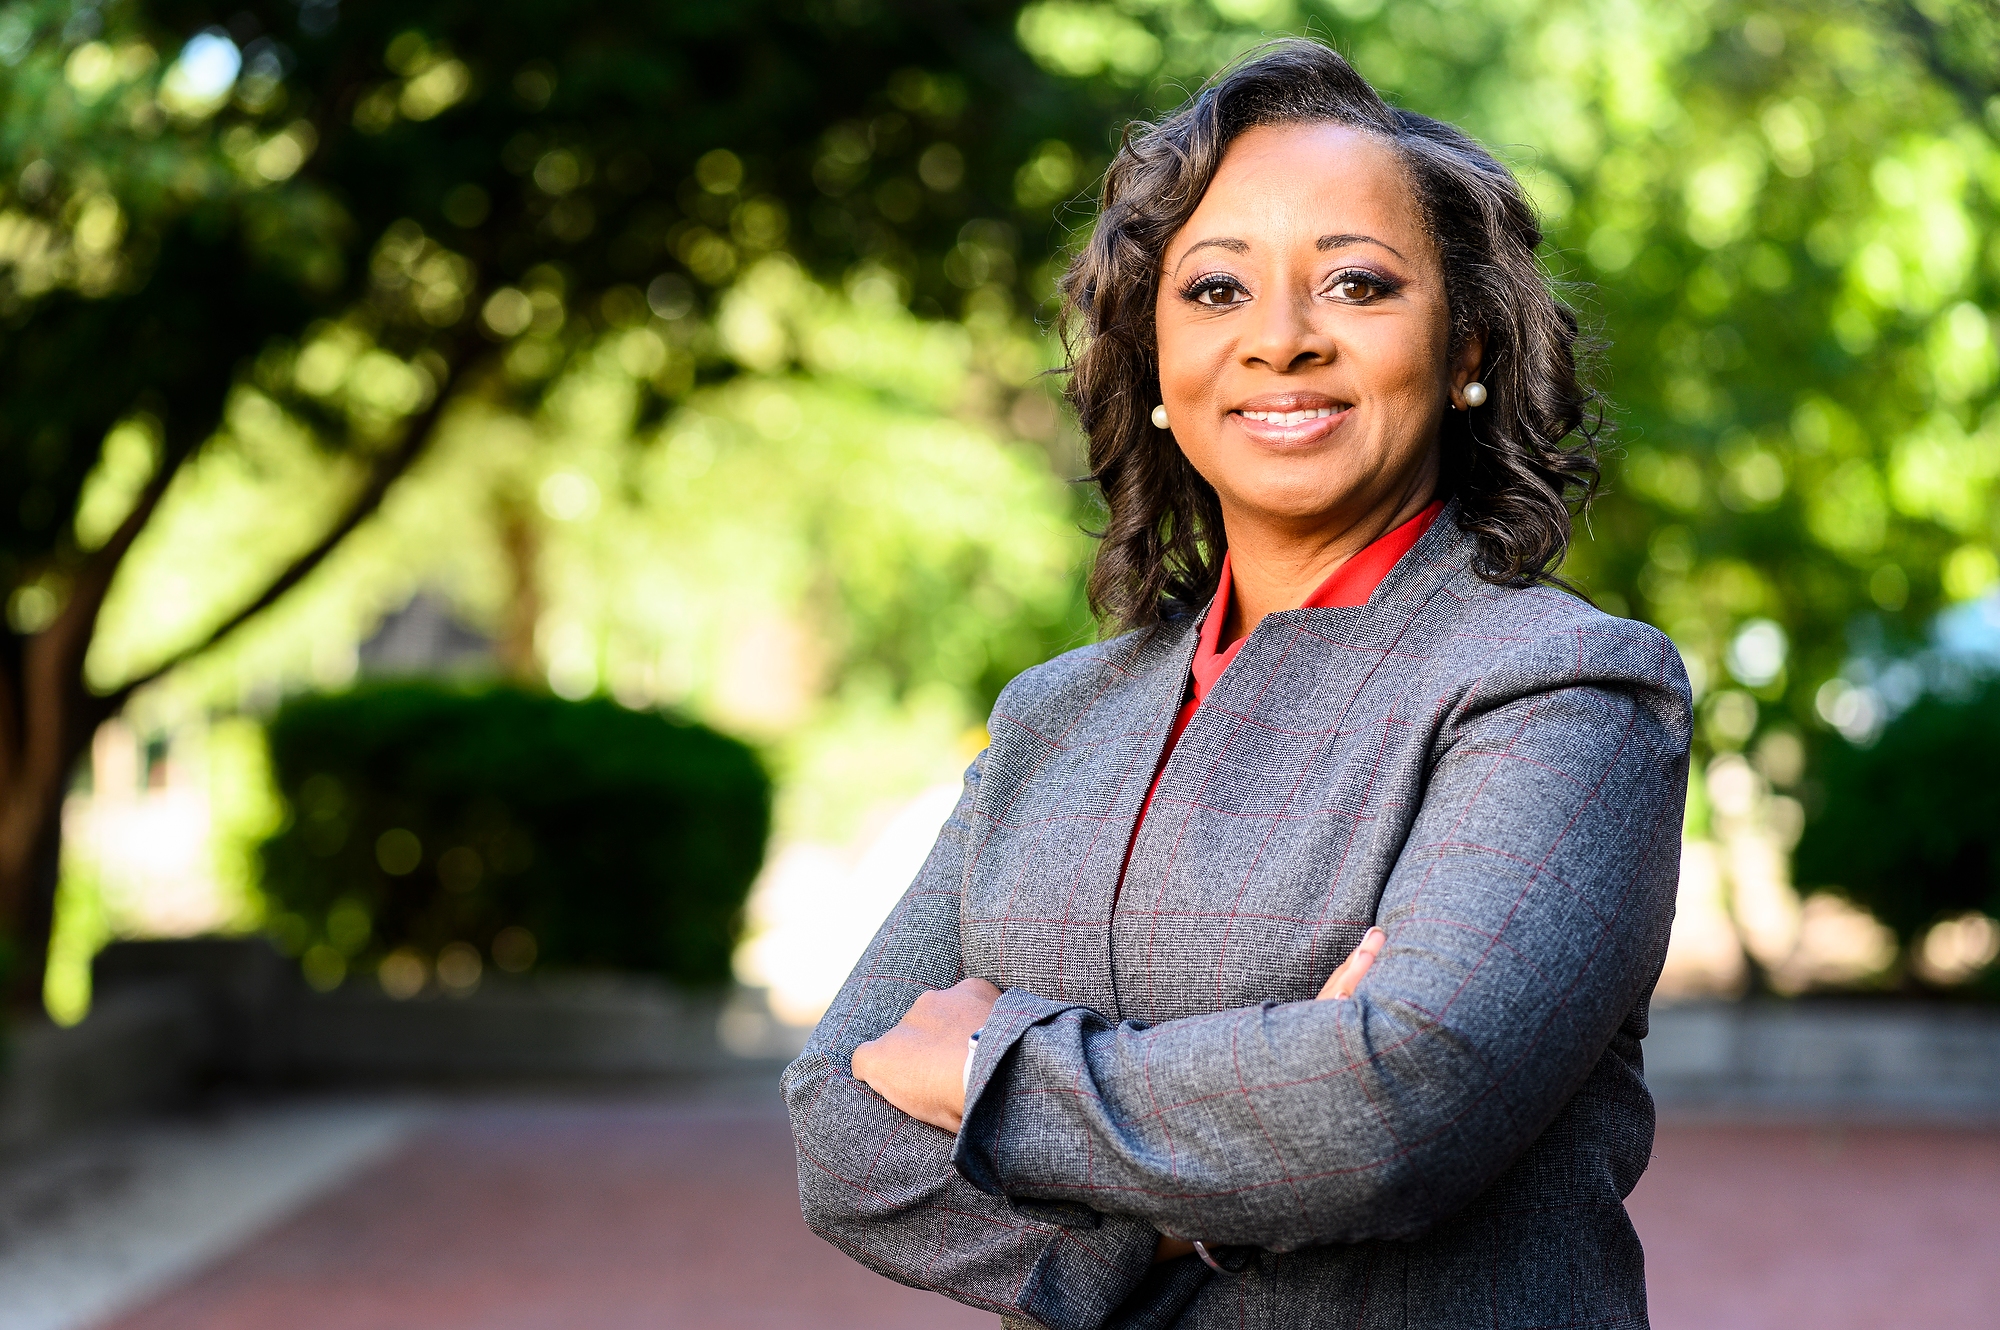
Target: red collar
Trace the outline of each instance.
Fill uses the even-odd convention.
[[[1443,508],[1443,500],[1435,500],[1415,516],[1349,558],[1304,601],[1300,608],[1350,607],[1363,605],[1392,568],[1424,535]],[[1217,649],[1233,591],[1230,555],[1225,551],[1216,594],[1208,612],[1192,663],[1192,684],[1195,702],[1202,700],[1231,663],[1247,637]]]

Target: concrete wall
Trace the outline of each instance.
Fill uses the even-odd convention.
[[[351,984],[331,994],[312,993],[299,982],[295,968],[256,938],[116,943],[101,953],[93,969],[95,999],[91,1016],[70,1030],[41,1023],[9,1032],[0,1066],[0,1154],[117,1116],[172,1107],[210,1086],[412,1085],[605,1078],[675,1078],[738,1074],[775,1075],[802,1042],[802,1034],[776,1024],[755,991],[690,995],[658,980],[622,975],[500,979],[463,998],[431,994],[396,1002],[369,984]]]
[[[289,1071],[292,1078],[320,1082],[431,1082],[468,1080],[681,1076],[713,1074],[768,1062],[774,1072],[786,1050],[779,1042],[748,1043],[725,1022],[748,1005],[729,994],[687,994],[658,982],[630,976],[602,976],[485,986],[471,997],[427,996],[399,1002],[359,985],[327,995],[310,995],[297,1003],[291,1029]]]
[[[0,1063],[0,1155],[15,1152],[71,1129],[143,1109],[167,1105],[183,1099],[194,1089],[206,1035],[198,1005],[183,987],[169,984],[129,990],[101,1002],[88,1020],[70,1030],[44,1023],[7,1031]]]
[[[71,1030],[42,1026],[12,1031],[0,1069],[0,1153],[109,1117],[172,1105],[211,1085],[434,1085],[473,1082],[699,1077],[739,1072],[772,1076],[796,1052],[804,1033],[776,1024],[756,993],[689,994],[638,976],[562,976],[489,982],[468,998],[430,994],[397,1002],[366,983],[319,995],[300,985],[294,968],[258,939],[117,943],[100,955],[94,973],[98,1000],[89,1019]],[[1967,1116],[2000,1119],[2000,1010],[1884,1001],[1802,1001],[1659,1005],[1645,1047],[1648,1079],[1663,1110],[1903,1117]]]
[[[2000,1010],[1918,1002],[1808,999],[1746,1003],[1694,1003],[1655,1007],[1645,1050],[1647,1080],[1663,1109],[1789,1111],[1895,1117],[1971,1116],[2000,1119]]]

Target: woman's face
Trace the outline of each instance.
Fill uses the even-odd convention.
[[[1245,521],[1290,529],[1300,536],[1344,529],[1369,514],[1428,500],[1437,480],[1439,423],[1479,361],[1477,341],[1452,358],[1442,269],[1402,164],[1383,141],[1340,125],[1314,123],[1256,128],[1235,139],[1195,212],[1166,248],[1156,311],[1161,388],[1172,434],[1193,466],[1215,488],[1232,531]]]

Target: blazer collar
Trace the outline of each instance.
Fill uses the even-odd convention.
[[[1458,519],[1462,507],[1455,496],[1448,500],[1422,537],[1381,580],[1364,606],[1303,608],[1269,613],[1244,644],[1269,628],[1275,630],[1305,622],[1317,622],[1329,616],[1341,618],[1368,617],[1371,611],[1413,612],[1448,581],[1469,571],[1477,540],[1459,528]],[[1213,601],[1183,623],[1184,638],[1174,639],[1184,667],[1191,664],[1204,625],[1213,608]]]
[[[1459,527],[1460,501],[1452,496],[1427,531],[1383,579],[1369,599],[1367,608],[1392,608],[1413,611],[1449,581],[1468,572],[1476,550],[1477,540]]]

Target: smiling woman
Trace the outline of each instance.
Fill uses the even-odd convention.
[[[1233,341],[1285,330],[1281,316],[1308,317],[1314,344],[1283,351],[1297,359],[1337,353],[1344,364],[1326,376],[1314,409],[1364,406],[1362,452],[1379,467],[1390,430],[1424,441],[1433,476],[1459,497],[1458,524],[1477,539],[1476,571],[1514,586],[1546,579],[1568,546],[1570,497],[1596,489],[1594,394],[1576,373],[1576,319],[1555,297],[1536,259],[1541,230],[1514,177],[1469,136],[1434,119],[1386,107],[1352,70],[1309,43],[1283,43],[1216,83],[1210,100],[1129,141],[1107,176],[1099,226],[1065,282],[1076,352],[1071,398],[1092,441],[1092,464],[1111,514],[1090,589],[1100,614],[1134,628],[1211,598],[1220,572],[1223,490],[1196,455],[1222,432],[1205,427],[1229,387],[1207,367]],[[1160,447],[1161,429],[1138,399],[1163,403],[1180,448]],[[1446,406],[1488,409],[1448,416]],[[1271,403],[1295,412],[1308,401]]]
[[[1622,1203],[1647,1163],[1654,1119],[1638,1056],[1673,908],[1691,718],[1679,654],[1658,631],[1599,613],[1556,582],[1576,502],[1595,486],[1574,323],[1535,262],[1540,230],[1513,176],[1459,130],[1389,107],[1331,50],[1287,41],[1221,75],[1169,121],[1133,131],[1107,174],[1097,230],[1069,274],[1072,393],[1109,514],[1091,585],[1098,612],[1123,634],[1028,671],[1003,692],[960,801],[929,859],[787,1075],[806,1216],[821,1233],[884,1274],[1056,1330],[1120,1327],[1645,1327],[1644,1259]]]

